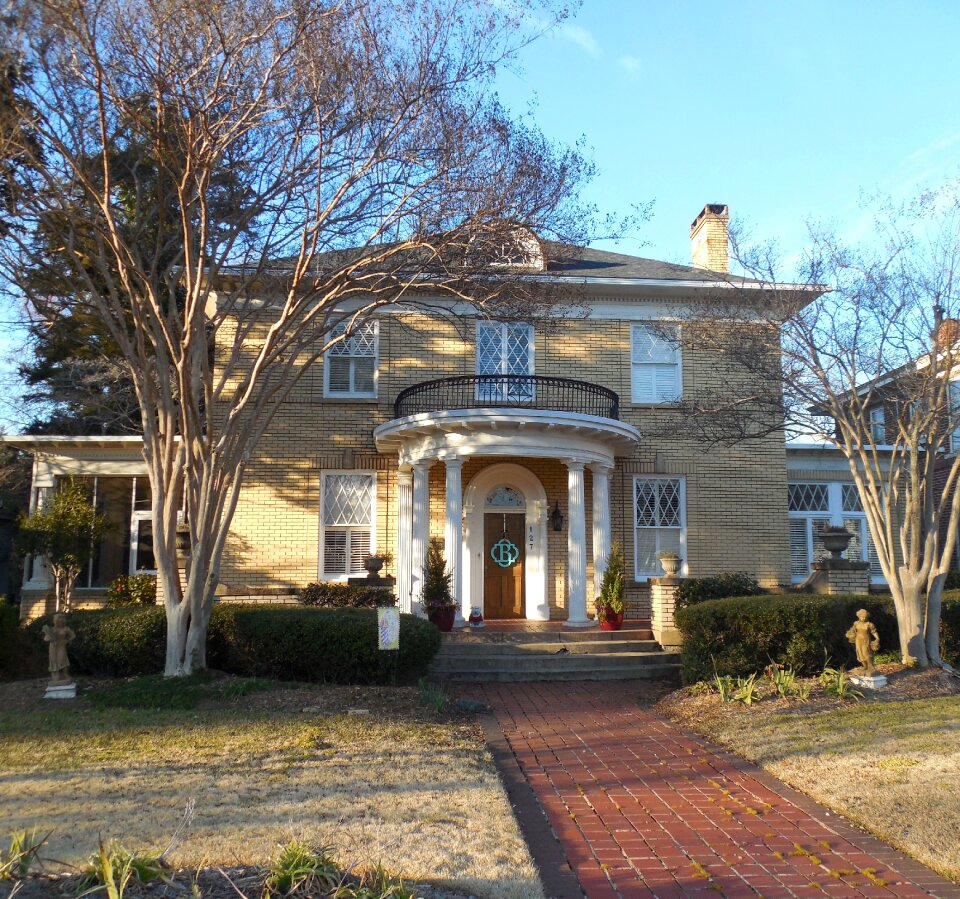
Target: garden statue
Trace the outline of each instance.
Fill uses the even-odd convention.
[[[69,661],[67,653],[67,645],[75,638],[75,634],[66,622],[66,616],[60,612],[53,616],[53,625],[44,625],[43,630],[44,640],[49,643],[49,668],[52,685],[65,684],[69,682]]]
[[[880,647],[879,635],[875,625],[869,619],[869,613],[865,608],[857,611],[857,619],[846,633],[847,639],[854,644],[857,658],[867,675],[873,675],[875,670],[874,666],[873,655]]]

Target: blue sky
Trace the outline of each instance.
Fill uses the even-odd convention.
[[[573,18],[523,51],[521,72],[504,72],[499,79],[500,98],[519,114],[535,102],[534,119],[550,138],[569,143],[584,135],[601,172],[587,194],[602,212],[627,213],[632,205],[654,201],[653,218],[631,238],[605,248],[683,263],[689,263],[689,224],[706,202],[722,202],[760,238],[778,238],[788,256],[802,249],[806,218],[831,220],[852,239],[862,231],[861,194],[879,191],[901,199],[960,174],[960,82],[956,48],[960,45],[960,8],[954,0],[895,2],[856,0],[784,2],[749,0],[587,0]],[[0,424],[17,429],[15,411],[5,402],[15,390],[10,378],[19,338],[7,330],[0,338]]]
[[[834,221],[844,233],[855,238],[862,227],[861,194],[879,191],[901,199],[960,174],[960,82],[957,55],[960,44],[960,6],[953,0],[896,3],[859,0],[772,2],[720,0],[585,0],[577,15],[523,51],[521,74],[504,73],[499,80],[500,99],[517,112],[536,100],[535,120],[549,137],[569,143],[583,134],[601,171],[588,196],[602,211],[627,212],[631,203],[654,201],[653,217],[634,238],[605,248],[688,264],[690,223],[706,202],[728,203],[733,217],[745,221],[757,237],[778,238],[788,255],[802,248],[806,218]]]

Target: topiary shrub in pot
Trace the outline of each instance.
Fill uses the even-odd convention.
[[[606,568],[602,579],[600,593],[595,603],[596,615],[601,630],[616,631],[622,627],[625,611],[625,589],[624,558],[620,544],[615,541],[612,545]]]
[[[428,619],[444,632],[451,632],[455,620],[456,605],[450,589],[451,573],[447,567],[443,552],[443,542],[436,537],[430,540],[426,564],[422,600]]]

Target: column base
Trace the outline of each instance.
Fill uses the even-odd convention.
[[[578,620],[573,620],[569,619],[563,622],[563,628],[581,629],[590,628],[598,626],[596,621],[592,619]]]

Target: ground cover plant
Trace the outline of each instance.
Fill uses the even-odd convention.
[[[242,679],[210,675],[171,685],[159,678],[81,681],[81,696],[75,704],[43,705],[43,681],[0,685],[0,782],[6,827],[51,832],[42,855],[83,867],[100,842],[117,840],[140,857],[157,857],[181,823],[186,805],[193,802],[192,818],[166,859],[174,868],[225,865],[238,884],[260,884],[280,847],[298,839],[309,848],[336,847],[336,860],[344,870],[367,871],[367,886],[354,882],[356,897],[376,897],[376,865],[411,882],[426,882],[490,899],[534,899],[542,896],[539,881],[474,717],[427,703],[416,687],[321,687],[316,685],[247,683]]]
[[[891,684],[879,693],[855,692],[841,668],[821,661],[820,677],[801,678],[792,670],[769,664],[751,704],[736,701],[735,678],[719,675],[724,694],[708,681],[689,686],[661,700],[656,711],[734,751],[952,879],[960,880],[960,711],[960,680],[944,671],[909,669],[898,663],[880,663]]]

